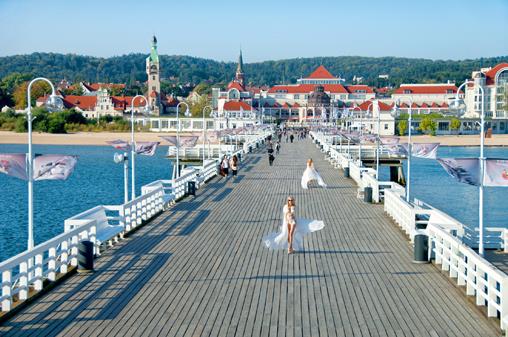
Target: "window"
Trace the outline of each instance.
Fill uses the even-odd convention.
[[[441,131],[448,131],[449,129],[449,122],[439,122],[438,125],[438,130]]]
[[[411,90],[407,89],[404,89],[403,93],[406,94],[411,94]]]
[[[389,125],[385,123],[384,126],[384,130],[388,130],[389,126]]]
[[[155,80],[155,76],[152,76],[152,80]]]
[[[299,94],[295,94],[294,97],[294,99],[299,99],[300,94],[299,96]]]
[[[155,91],[156,89],[156,87],[154,86],[152,86],[152,91]]]
[[[453,89],[447,89],[446,92],[448,94],[453,94],[454,93]]]

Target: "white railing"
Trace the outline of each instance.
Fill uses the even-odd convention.
[[[466,294],[476,298],[476,305],[481,306],[486,306],[488,317],[500,317],[501,329],[508,331],[508,275],[502,272],[479,255],[472,249],[463,243],[456,237],[449,233],[438,225],[428,224],[427,231],[435,259],[435,263],[441,265],[442,270],[448,271],[450,277],[456,279],[457,285],[466,287]]]
[[[69,270],[69,266],[77,266],[78,242],[82,240],[88,240],[95,241],[96,229],[96,220],[82,221],[82,225],[38,245],[29,251],[26,251],[0,263],[1,281],[1,295],[0,299],[1,307],[1,311],[6,312],[12,310],[13,299],[16,295],[17,300],[21,302],[27,300],[31,291],[37,292],[42,291],[44,280],[55,281],[59,274],[66,274]]]
[[[174,201],[185,195],[188,181],[203,183],[214,177],[217,173],[217,160],[205,160],[200,169],[192,168],[183,169],[181,178],[173,180],[157,180],[142,187],[142,195],[124,205],[100,205],[85,211],[67,219],[64,226],[65,232],[36,246],[32,250],[23,252],[0,263],[1,294],[0,298],[1,312],[7,312],[12,310],[14,298],[20,303],[28,299],[30,293],[42,291],[45,280],[54,281],[61,275],[67,274],[73,267],[77,266],[78,243],[83,240],[90,240],[95,246],[102,243],[97,239],[103,226],[120,227],[121,235],[130,232],[159,213],[169,201]],[[264,132],[249,140],[249,144],[254,146],[266,138],[270,133]],[[247,152],[241,149],[236,152],[243,154]],[[115,212],[114,216],[105,214]]]

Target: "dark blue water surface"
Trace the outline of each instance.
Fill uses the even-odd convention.
[[[34,235],[36,244],[43,242],[63,232],[65,219],[100,204],[122,204],[124,199],[123,190],[123,164],[116,164],[113,160],[113,155],[117,150],[108,146],[76,146],[34,145],[34,153],[49,154],[71,154],[79,156],[78,162],[72,175],[65,181],[40,181],[34,182]],[[0,262],[27,249],[27,182],[0,173],[1,202],[0,207]],[[168,146],[158,147],[156,154],[152,157],[142,156],[136,156],[136,192],[139,196],[141,186],[158,179],[170,179],[172,171],[170,161],[164,158]],[[6,145],[0,144],[0,153],[23,153],[27,151],[27,145]]]
[[[437,161],[412,157],[411,169],[411,189],[410,193],[411,199],[417,198],[445,212],[465,224],[470,228],[478,227],[478,218],[479,206],[478,202],[479,188],[474,186],[457,182],[454,178],[448,175]],[[484,227],[508,227],[508,187],[484,187]],[[479,157],[480,147],[440,147],[438,151],[438,157]],[[508,148],[496,147],[489,147],[484,150],[486,158],[508,158]],[[385,166],[380,172],[381,180],[389,180],[389,171]],[[404,166],[404,173],[407,177],[407,161]]]

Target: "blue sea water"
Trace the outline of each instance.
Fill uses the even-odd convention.
[[[413,157],[411,165],[411,178],[410,197],[419,199],[445,212],[471,228],[478,227],[479,199],[479,187],[457,182],[454,178],[448,175],[436,160],[422,159]],[[508,187],[484,187],[484,226],[489,227],[508,227]],[[479,157],[480,147],[439,147],[438,152],[438,157],[471,157],[475,158]],[[508,158],[508,148],[498,147],[486,147],[484,151],[487,158]],[[379,171],[381,180],[389,180],[389,169],[385,167]],[[404,173],[407,178],[407,162],[404,162]]]
[[[117,150],[109,146],[76,146],[34,145],[34,153],[49,154],[72,154],[78,156],[78,162],[72,175],[65,181],[40,181],[34,182],[34,238],[36,244],[43,242],[63,232],[63,224],[65,219],[100,204],[122,204],[124,199],[123,190],[123,164],[116,164],[113,160],[113,155]],[[0,262],[25,250],[27,246],[27,182],[0,173]],[[172,169],[171,162],[163,157],[167,151],[167,146],[160,146],[153,157],[141,156],[136,156],[136,194],[139,195],[141,186],[158,179],[171,179]],[[24,153],[28,150],[26,145],[10,145],[0,144],[0,153]]]
[[[63,232],[63,223],[65,219],[100,204],[121,204],[123,200],[123,165],[113,163],[113,154],[116,150],[108,146],[74,146],[34,145],[34,153],[74,154],[79,156],[76,168],[67,181],[40,181],[34,183],[34,231],[36,245]],[[414,158],[412,162],[411,178],[412,182],[411,189],[413,196],[438,208],[470,226],[478,226],[478,188],[457,182],[444,171],[436,161]],[[0,189],[2,193],[0,207],[0,262],[27,249],[27,183],[0,173]],[[139,196],[141,186],[157,179],[167,179],[171,177],[172,169],[170,161],[163,157],[168,147],[164,146],[159,148],[153,157],[138,156],[136,162],[137,192]],[[508,188],[490,188],[485,188],[485,226],[508,226]],[[441,147],[438,153],[439,157],[478,157],[479,147]],[[508,148],[486,148],[486,157],[508,158]],[[26,145],[0,145],[0,153],[24,153],[27,149]],[[388,170],[385,166],[381,171],[381,179],[388,180]]]

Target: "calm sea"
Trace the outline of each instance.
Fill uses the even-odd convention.
[[[113,155],[116,150],[108,146],[74,146],[34,145],[34,153],[74,154],[80,156],[74,172],[67,181],[40,181],[34,183],[34,230],[36,243],[40,243],[62,233],[64,219],[100,204],[119,204],[123,202],[123,165],[113,163]],[[478,208],[478,188],[458,183],[448,176],[436,161],[414,158],[412,166],[412,195],[446,212],[469,226],[477,226]],[[2,193],[0,211],[0,261],[25,250],[27,243],[27,183],[0,173],[0,186]],[[163,157],[167,150],[167,146],[161,146],[154,157],[138,156],[136,161],[137,173],[137,194],[139,195],[141,186],[155,180],[171,178],[171,163]],[[506,202],[508,198],[508,188],[485,188],[485,202],[486,226],[508,226],[508,210]],[[479,152],[479,148],[441,147],[439,151],[439,157],[476,157]],[[487,157],[508,158],[508,148],[486,148]],[[26,153],[26,145],[0,145],[0,153],[15,152]],[[388,169],[381,171],[381,178],[387,179]]]

